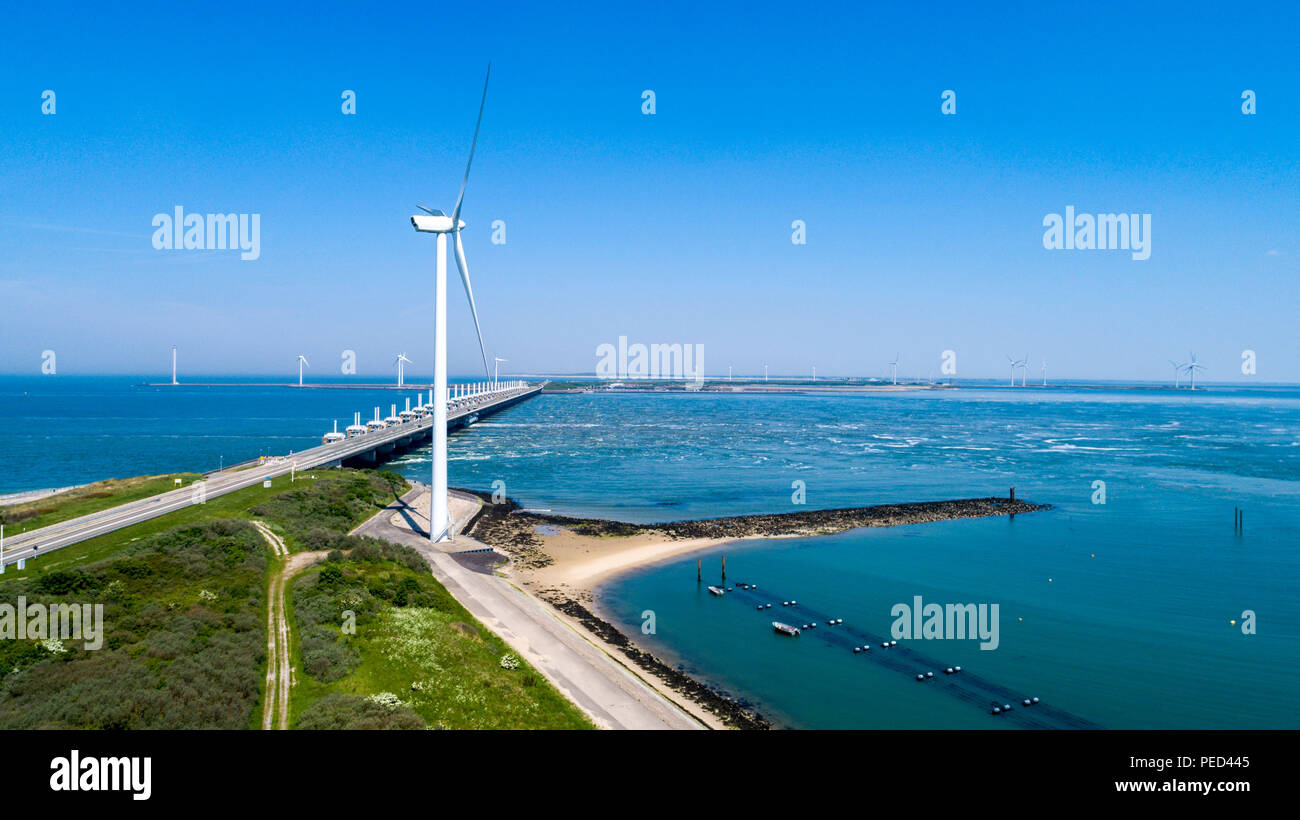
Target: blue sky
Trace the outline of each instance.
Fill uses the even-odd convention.
[[[492,86],[464,212],[466,248],[489,350],[521,372],[592,371],[597,345],[618,340],[703,344],[707,370],[832,375],[883,375],[896,351],[907,377],[938,373],[941,350],[956,350],[959,377],[1002,377],[1010,353],[1063,378],[1168,379],[1168,360],[1196,350],[1211,380],[1238,380],[1241,350],[1257,351],[1260,381],[1300,381],[1294,330],[1300,306],[1296,209],[1300,199],[1300,76],[1294,55],[1298,13],[1283,6],[1168,4],[831,4],[809,11],[790,4],[390,4],[350,7],[316,4],[282,12],[248,4],[137,4],[128,15],[94,4],[60,18],[32,7],[7,11],[0,55],[0,372],[36,374],[43,349],[56,350],[60,373],[164,373],[175,343],[189,372],[296,375],[295,355],[305,353],[319,375],[336,375],[342,349],[356,350],[362,373],[387,374],[396,352],[407,351],[417,379],[432,363],[432,237],[414,233],[407,220],[417,202],[450,211],[460,182],[486,63],[493,60]],[[151,219],[180,205],[188,211],[261,214],[261,258],[249,262],[228,251],[155,251]],[[1120,251],[1045,251],[1042,218],[1071,204],[1080,212],[1152,214],[1152,256],[1144,262]],[[452,373],[474,374],[478,348],[454,271],[449,282]],[[944,89],[957,91],[957,115],[939,113]],[[342,90],[356,90],[357,115],[340,113]],[[1242,90],[1256,91],[1258,114],[1241,114]],[[41,115],[42,90],[56,91],[57,114]],[[794,219],[807,223],[807,245],[790,243]],[[642,115],[642,90],[656,91],[656,114]],[[506,244],[491,244],[491,222],[506,222]]]

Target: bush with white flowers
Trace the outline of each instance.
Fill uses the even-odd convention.
[[[519,667],[520,661],[518,657],[512,653],[506,653],[501,657],[500,662],[501,668],[511,670],[517,669]]]
[[[382,692],[371,695],[366,699],[390,711],[404,705],[403,701],[396,694],[389,692]]]

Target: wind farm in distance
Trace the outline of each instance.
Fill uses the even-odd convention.
[[[1196,375],[1208,369],[1190,352],[1186,362],[1167,360],[1173,369],[1171,382],[1072,378],[1049,381],[1047,361],[1039,362],[1040,380],[1029,384],[1030,356],[1008,357],[1010,380],[936,375],[934,367],[923,376],[900,373],[901,355],[887,362],[888,371],[882,375],[817,375],[815,366],[808,375],[770,373],[765,365],[762,373],[746,374],[729,365],[726,373],[673,378],[627,377],[612,381],[593,372],[510,371],[503,375],[500,365],[509,359],[494,355],[488,382],[505,378],[546,380],[548,393],[575,390],[681,392],[839,392],[851,387],[860,391],[980,388],[1092,388],[1147,390],[1185,390],[1208,389],[1214,385],[1202,377],[1198,388]],[[142,382],[149,386],[226,387],[238,386],[277,386],[313,389],[401,390],[433,387],[434,378],[409,379],[406,367],[414,363],[403,352],[393,360],[394,371],[386,380],[382,375],[326,377],[315,381],[306,380],[305,369],[312,367],[306,357],[299,353],[297,380],[280,382],[270,375],[254,381],[225,379],[199,374],[188,380],[175,369],[170,382]],[[478,376],[456,375],[449,377],[459,382],[474,381]]]

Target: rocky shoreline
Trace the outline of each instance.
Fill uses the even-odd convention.
[[[618,649],[633,663],[656,677],[674,691],[716,716],[728,727],[738,729],[770,729],[772,725],[745,702],[710,687],[686,673],[667,664],[656,656],[639,648],[620,630],[592,613],[582,604],[570,598],[550,592],[541,594],[542,599],[561,612],[582,624],[586,629],[609,645]]]
[[[538,568],[548,565],[551,560],[542,549],[543,539],[535,529],[540,526],[561,527],[583,535],[598,536],[628,536],[654,532],[673,540],[696,538],[723,538],[727,539],[827,535],[865,527],[881,527],[970,518],[1020,514],[1049,509],[1051,505],[993,497],[878,505],[862,507],[739,516],[693,521],[677,521],[642,525],[602,519],[587,519],[540,513],[524,512],[513,499],[494,504],[487,493],[475,493],[487,503],[465,528],[466,534],[507,552],[513,560],[528,568]]]

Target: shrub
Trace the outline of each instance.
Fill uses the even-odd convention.
[[[312,730],[366,729],[423,729],[426,725],[424,719],[409,708],[399,703],[391,706],[368,698],[337,693],[332,693],[312,704],[304,710],[296,725],[297,729]]]

